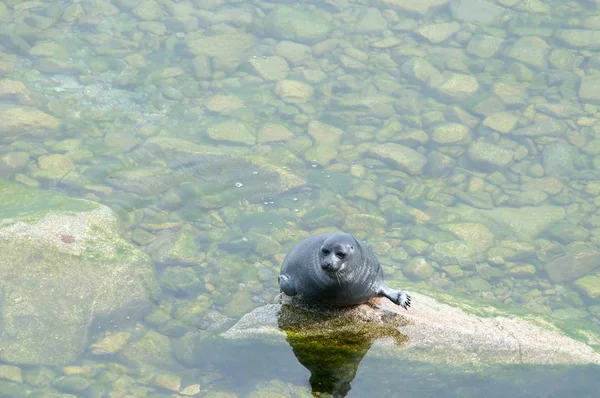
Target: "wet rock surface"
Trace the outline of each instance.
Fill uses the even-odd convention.
[[[563,335],[549,324],[542,321],[529,320],[501,315],[477,316],[439,302],[427,296],[410,292],[414,304],[406,311],[385,299],[374,299],[369,303],[347,310],[314,309],[310,310],[325,318],[331,317],[344,320],[345,324],[352,325],[373,338],[387,337],[381,345],[373,347],[375,353],[380,356],[409,358],[415,360],[439,363],[460,364],[502,363],[507,364],[519,363],[536,364],[600,364],[600,355],[587,345]],[[245,339],[258,338],[282,342],[286,325],[292,324],[301,325],[305,334],[335,334],[339,328],[327,329],[326,323],[311,323],[311,315],[288,310],[277,303],[255,309],[221,336],[230,339]],[[388,329],[388,334],[374,332],[383,327]],[[399,331],[394,343],[390,338],[395,330]],[[295,321],[281,321],[291,316]],[[279,325],[283,325],[284,332],[280,330]]]

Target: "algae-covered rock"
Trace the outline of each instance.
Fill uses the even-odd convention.
[[[192,34],[186,41],[189,51],[196,56],[204,56],[212,58],[217,63],[212,65],[216,68],[222,68],[228,70],[234,70],[241,64],[247,60],[248,55],[247,53],[254,44],[256,39],[254,36],[242,33],[236,34],[231,33],[214,36],[204,36],[198,38]]]
[[[600,299],[600,273],[595,275],[590,275],[579,279],[574,282],[575,286],[587,296],[592,299],[596,300]]]
[[[411,0],[382,0],[382,4],[406,13],[421,17],[428,15],[436,10],[445,6],[448,2],[448,0],[425,0],[416,2]]]
[[[293,80],[282,80],[277,83],[275,89],[275,93],[285,101],[291,103],[303,103],[308,101],[312,98],[314,91],[313,87],[305,83],[299,81]]]
[[[325,38],[330,32],[332,28],[330,23],[331,17],[326,13],[298,6],[278,5],[265,17],[265,30],[271,35],[283,40],[289,40],[310,43],[314,43]]]
[[[490,143],[482,142],[475,142],[470,145],[467,153],[470,160],[480,167],[486,170],[493,170],[502,168],[508,166],[512,161],[514,157],[513,151],[498,146]]]
[[[476,77],[466,74],[451,72],[445,72],[442,74],[433,76],[429,79],[428,84],[430,87],[436,90],[441,94],[452,100],[464,100],[477,92],[480,86]]]
[[[83,350],[91,323],[96,318],[127,314],[135,319],[143,314],[151,304],[149,298],[158,292],[152,273],[152,267],[148,257],[121,237],[118,217],[108,208],[92,202],[68,198],[49,191],[41,191],[0,181],[0,258],[0,287],[3,292],[0,340],[0,359],[6,363],[60,365],[70,362]]]
[[[242,145],[253,145],[256,140],[255,136],[242,121],[230,120],[230,121],[226,121],[210,126],[207,130],[207,134],[212,140],[225,142]]]
[[[258,74],[265,80],[270,81],[277,81],[285,79],[289,72],[289,66],[286,60],[280,56],[262,57],[251,58],[250,63]]]
[[[125,360],[141,368],[152,366],[164,367],[168,366],[175,361],[171,356],[169,338],[166,336],[154,331],[148,331],[142,338],[129,344],[120,352],[119,356]]]
[[[423,280],[427,279],[432,276],[434,271],[433,266],[424,258],[420,257],[418,258],[411,259],[403,270],[406,275],[414,279],[419,280]]]
[[[29,134],[39,136],[47,136],[59,127],[60,120],[55,117],[41,111],[35,108],[25,106],[6,104],[0,104],[0,126],[2,126],[0,130],[0,138],[14,138],[24,134]]]
[[[529,241],[537,237],[548,230],[551,225],[565,217],[566,213],[564,208],[558,206],[548,205],[541,205],[536,207],[530,206],[517,208],[511,207],[498,207],[491,209],[479,209],[463,206],[458,206],[454,209],[466,221],[478,222],[488,227],[495,234],[496,238],[511,240],[517,240],[516,237],[521,238],[525,241]]]
[[[427,162],[427,158],[422,154],[409,147],[403,145],[392,143],[369,146],[364,154],[367,156],[374,157],[390,163],[399,169],[410,174],[421,174]]]
[[[100,355],[113,354],[119,351],[129,340],[131,336],[131,333],[125,332],[118,332],[107,335],[99,341],[96,342],[91,345],[90,348],[91,353],[95,355]]]
[[[231,201],[243,199],[254,201],[266,201],[284,192],[300,187],[306,183],[303,179],[265,158],[253,155],[250,150],[243,148],[230,148],[199,145],[192,142],[174,138],[156,137],[148,140],[131,154],[139,166],[133,169],[126,169],[112,174],[107,178],[107,182],[126,191],[145,196],[154,195],[167,191],[171,187],[179,186],[184,183],[193,184],[187,193],[188,197],[187,206],[220,207]],[[155,166],[157,160],[164,162],[165,166]]]

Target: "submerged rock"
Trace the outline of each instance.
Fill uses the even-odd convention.
[[[0,104],[0,125],[2,125],[0,138],[13,138],[25,134],[29,134],[41,136],[47,136],[51,131],[56,130],[59,126],[60,120],[52,116],[32,107],[4,104]]]
[[[318,12],[312,9],[305,9],[299,6],[277,5],[265,18],[265,30],[271,35],[284,40],[289,40],[301,42],[313,43],[323,39],[329,34],[332,28],[330,24],[331,17],[326,13],[322,12]]]
[[[261,339],[280,344],[287,340],[296,354],[300,348],[295,340],[299,337],[308,336],[303,343],[313,345],[316,350],[323,338],[328,338],[331,350],[342,343],[337,339],[342,332],[351,334],[360,343],[357,348],[366,347],[374,355],[382,357],[394,357],[432,363],[463,364],[600,364],[600,355],[592,347],[563,335],[558,329],[543,321],[527,320],[503,314],[490,317],[480,317],[439,302],[427,296],[410,292],[414,304],[407,312],[385,299],[376,298],[365,304],[345,309],[310,309],[287,305],[271,304],[258,308],[242,317],[235,325],[221,336],[227,339]],[[345,348],[352,349],[352,340],[342,339]],[[366,352],[357,352],[359,362]]]
[[[165,192],[171,187],[178,187],[185,183],[191,186],[186,191],[187,196],[197,196],[201,207],[219,207],[232,200],[246,199],[252,201],[262,201],[270,199],[289,190],[295,189],[305,184],[305,180],[285,169],[273,164],[265,158],[253,155],[249,150],[241,148],[228,148],[200,145],[180,139],[163,137],[156,137],[148,140],[131,154],[139,166],[134,169],[127,169],[114,173],[107,178],[108,183],[129,192],[144,196],[151,196]],[[156,166],[157,162],[163,166]]]
[[[148,256],[122,238],[117,217],[109,208],[89,201],[72,199],[49,191],[40,191],[0,181],[0,274],[1,306],[0,360],[7,363],[26,364],[64,365],[74,360],[84,349],[88,333],[93,322],[110,317],[125,319],[125,315],[135,319],[144,315],[145,309],[151,306],[150,298],[158,290]]]

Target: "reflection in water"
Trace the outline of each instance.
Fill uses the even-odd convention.
[[[322,315],[289,305],[283,305],[278,317],[278,325],[286,334],[286,338],[299,362],[311,372],[310,383],[313,394],[327,393],[335,397],[345,397],[351,389],[351,383],[354,379],[361,361],[377,338],[392,337],[397,344],[408,339],[398,331],[396,322],[392,322],[388,325],[370,324],[366,322],[353,322],[337,316]]]

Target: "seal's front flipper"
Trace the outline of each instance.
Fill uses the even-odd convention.
[[[383,285],[379,292],[379,294],[386,297],[396,304],[406,309],[407,310],[411,303],[411,299],[409,295],[405,292],[401,290],[396,290],[392,289],[385,285]]]
[[[293,282],[289,277],[289,276],[285,274],[281,274],[278,278],[281,291],[287,295],[290,296],[294,296],[298,293],[297,292],[296,288]]]

